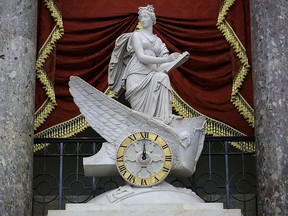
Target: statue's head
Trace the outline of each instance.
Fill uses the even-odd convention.
[[[153,22],[154,25],[156,22],[156,16],[154,12],[154,8],[153,5],[149,5],[149,3],[147,6],[143,7],[139,7],[138,10],[138,15],[143,14],[144,14],[144,13],[149,15],[151,18]]]

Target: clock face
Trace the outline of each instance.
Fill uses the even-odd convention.
[[[117,168],[121,176],[129,183],[135,186],[139,186],[143,187],[152,186],[158,184],[164,180],[170,172],[172,165],[172,152],[170,148],[164,139],[158,135],[150,132],[139,132],[131,135],[126,138],[121,144],[118,149],[117,154],[117,160],[116,162]]]

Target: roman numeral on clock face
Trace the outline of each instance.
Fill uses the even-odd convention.
[[[124,164],[118,167],[118,168],[120,172],[124,172],[126,169],[125,165]]]
[[[157,134],[154,140],[155,142],[157,140],[159,136]]]
[[[149,136],[149,132],[140,132],[140,134],[143,139],[147,139]]]
[[[165,157],[165,161],[170,162],[172,161],[172,156],[170,155],[166,155]]]
[[[165,167],[163,167],[162,170],[167,173],[169,172],[169,168]]]
[[[155,176],[154,175],[154,179],[156,183],[160,181],[160,179],[159,179]]]
[[[127,180],[133,183],[135,183],[135,178],[131,173],[127,178]]]
[[[147,181],[145,179],[141,179],[141,185],[147,185]]]
[[[166,144],[162,146],[162,148],[163,150],[167,148],[168,148],[168,144]]]
[[[123,162],[123,157],[125,156],[122,155],[118,157],[117,158],[117,162]]]
[[[127,137],[133,141],[135,141],[137,139],[135,135],[136,134],[133,134],[129,136],[130,137]]]

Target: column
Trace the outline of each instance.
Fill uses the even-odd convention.
[[[252,37],[252,67],[254,83],[255,130],[257,161],[258,189],[258,215],[272,216],[281,215],[287,215],[288,209],[288,132],[288,30],[287,26],[288,20],[288,0],[282,0],[275,1],[265,0],[250,0]]]
[[[33,138],[34,100],[35,76],[36,42],[37,0],[1,0],[0,3],[0,216],[28,216],[32,215],[32,202]]]

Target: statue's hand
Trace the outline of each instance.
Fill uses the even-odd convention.
[[[181,54],[176,52],[173,53],[168,56],[168,61],[171,62],[177,59]]]

